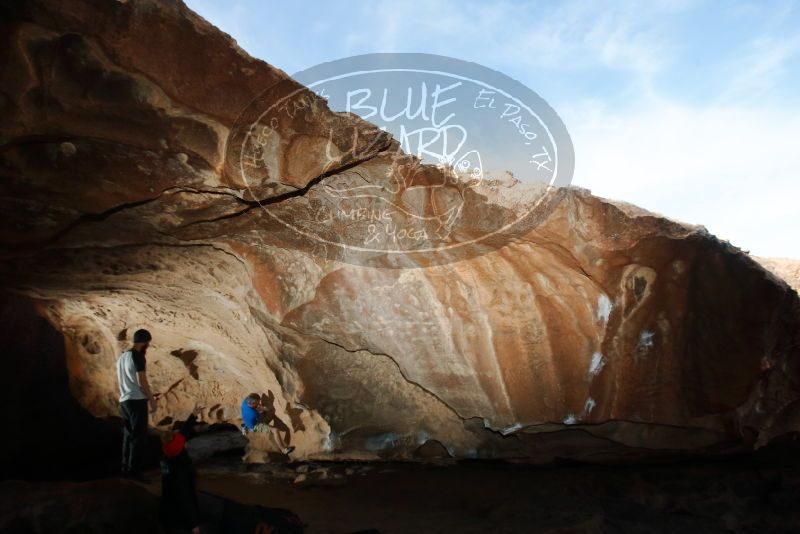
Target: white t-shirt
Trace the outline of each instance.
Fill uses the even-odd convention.
[[[117,375],[120,393],[120,402],[128,400],[147,399],[147,397],[140,387],[136,376],[137,372],[144,372],[146,363],[145,358],[143,354],[132,350],[128,350],[121,355],[117,361]]]

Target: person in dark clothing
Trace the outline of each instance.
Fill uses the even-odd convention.
[[[162,442],[163,457],[161,461],[162,485],[162,493],[159,514],[162,525],[172,532],[191,532],[195,534],[199,534],[199,511],[196,488],[196,475],[192,461],[186,449],[186,442],[194,436],[194,427],[201,412],[201,408],[196,407],[188,419],[182,424],[177,431],[166,435]]]
[[[120,411],[123,421],[123,439],[122,462],[121,470],[124,475],[147,482],[141,474],[143,453],[148,427],[148,407],[150,412],[155,411],[156,406],[155,399],[150,390],[145,371],[146,367],[146,352],[152,339],[151,335],[147,330],[141,329],[134,332],[132,348],[122,354],[117,361],[116,368],[120,394]]]

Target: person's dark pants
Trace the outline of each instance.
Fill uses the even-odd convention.
[[[123,421],[123,436],[122,471],[135,473],[141,471],[148,426],[148,401],[144,398],[134,400],[127,400],[120,403],[120,410]]]

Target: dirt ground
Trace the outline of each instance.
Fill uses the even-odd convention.
[[[510,463],[467,462],[444,464],[387,463],[383,464],[333,463],[245,466],[230,462],[206,464],[200,471],[199,490],[244,503],[292,510],[303,520],[309,533],[351,533],[364,531],[386,533],[538,532],[557,533],[610,532],[671,532],[685,534],[691,532],[800,532],[800,469],[795,459],[749,457],[732,460],[617,467],[611,466],[561,465],[545,467]]]
[[[297,516],[308,533],[560,533],[800,533],[800,435],[793,436],[753,453],[690,460],[674,457],[669,461],[619,465],[593,465],[567,461],[546,465],[482,460],[410,462],[321,461],[254,465],[242,463],[242,450],[196,460],[202,533],[277,534],[278,530],[263,528],[263,521],[273,526]],[[0,480],[0,532],[112,532],[119,534],[159,531],[160,472],[148,471],[148,485],[120,478],[116,472],[76,479]]]

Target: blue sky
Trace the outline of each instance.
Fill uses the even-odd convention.
[[[533,89],[553,106],[565,122],[575,145],[576,165],[574,183],[602,196],[624,200],[682,221],[706,226],[712,232],[757,255],[800,258],[800,1],[695,1],[601,2],[429,1],[416,3],[391,1],[353,2],[307,2],[188,0],[187,5],[234,38],[245,51],[291,74],[325,61],[372,52],[428,52],[476,62],[511,76]]]

